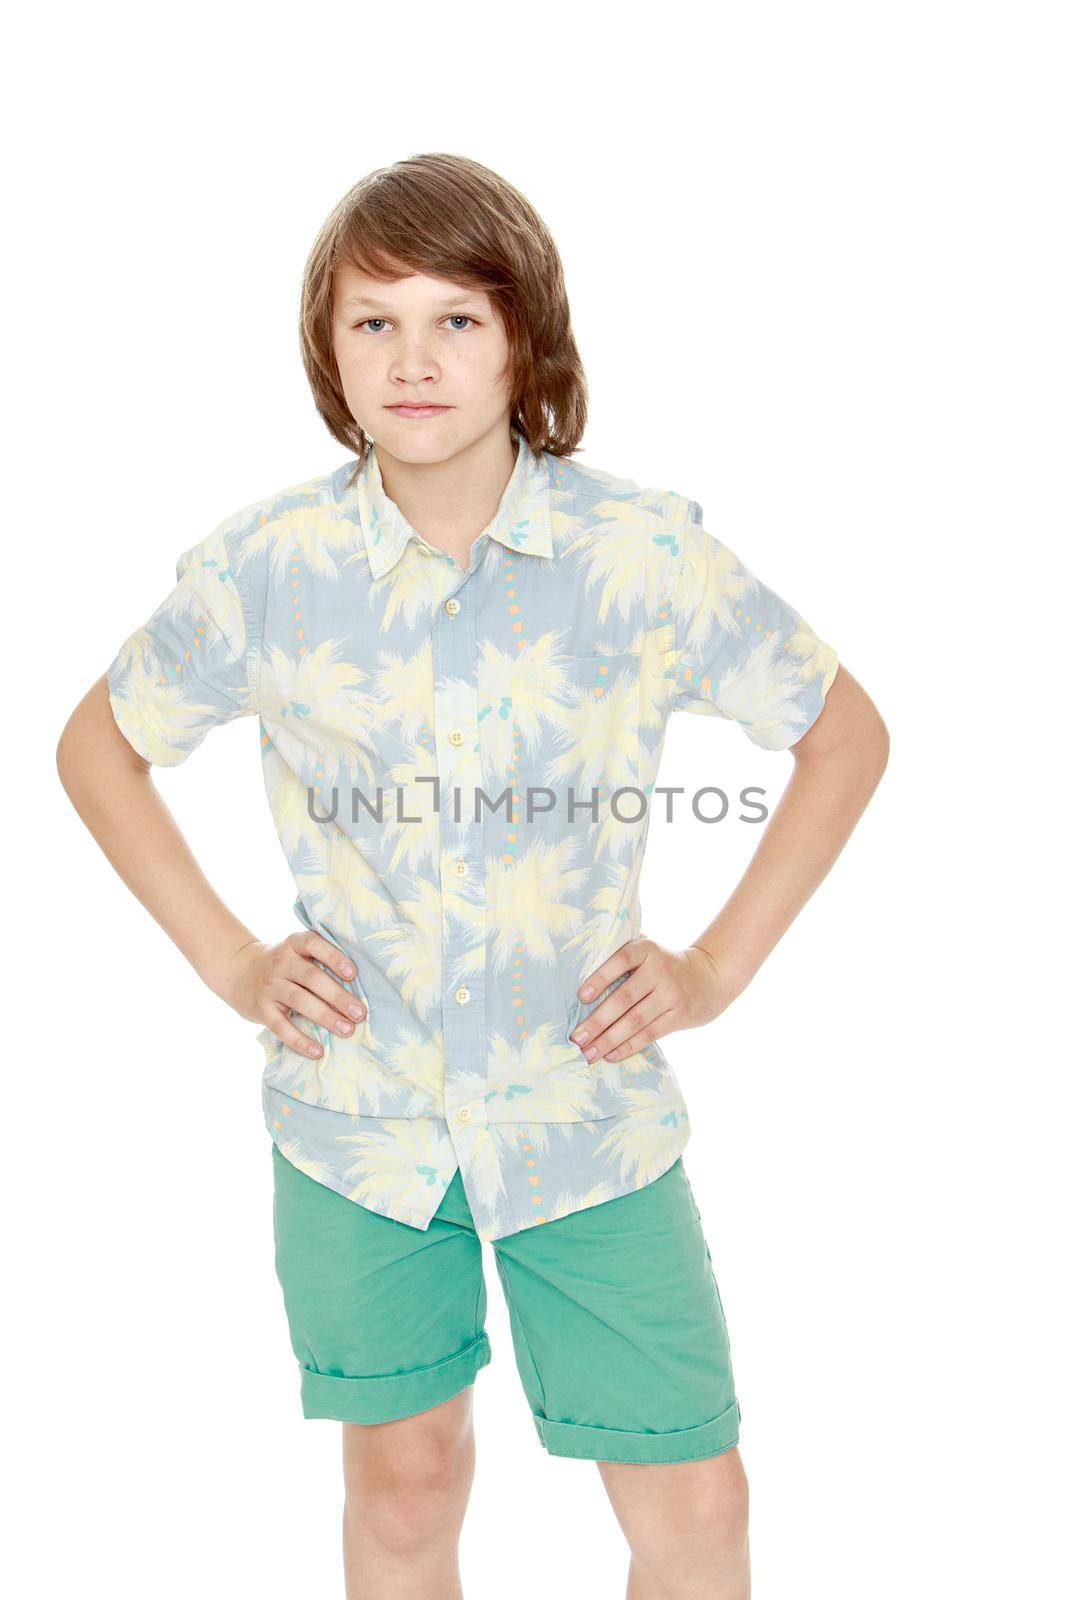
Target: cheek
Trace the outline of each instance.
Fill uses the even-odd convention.
[[[343,391],[349,403],[374,393],[385,365],[381,352],[368,343],[360,346],[342,342],[334,347]]]
[[[507,382],[507,346],[499,342],[484,341],[466,350],[461,348],[457,350],[453,370],[460,380],[483,391],[495,385],[505,386]]]

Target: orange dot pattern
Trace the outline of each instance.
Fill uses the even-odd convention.
[[[520,606],[517,596],[517,577],[513,561],[509,560],[504,573],[506,586],[505,593],[508,613],[513,617],[512,626],[517,649],[520,653],[528,643],[520,613]],[[507,786],[511,791],[511,816],[518,814],[518,774],[521,751],[521,739],[517,727],[513,725],[511,754],[505,770]],[[505,867],[514,864],[516,854],[509,849],[503,853],[502,860]],[[517,843],[518,835],[513,824],[506,837],[509,846]]]
[[[542,1206],[543,1198],[539,1191],[540,1177],[536,1170],[536,1156],[526,1127],[519,1127],[518,1132],[520,1143],[519,1147],[525,1158],[528,1180],[531,1187],[530,1203],[534,1206]],[[543,1223],[549,1219],[543,1215],[537,1215],[534,1224]]]
[[[290,585],[296,638],[298,642],[298,652],[302,657],[307,651],[308,647],[305,641],[300,588],[302,552],[299,545],[295,545],[293,550],[290,567]]]
[[[758,620],[754,620],[751,614],[745,612],[744,607],[739,605],[733,608],[733,613],[736,619],[746,627],[750,628],[754,634],[763,631],[763,624]],[[702,675],[699,680],[699,689],[706,694],[711,694],[715,692],[716,686],[714,681],[706,675]],[[683,668],[681,676],[687,684],[691,684],[694,678],[694,670],[687,666]]]
[[[201,613],[196,620],[193,630],[192,646],[186,649],[180,659],[174,663],[173,674],[175,678],[180,677],[186,664],[191,660],[194,649],[199,649],[207,636],[210,620],[208,613]],[[169,686],[170,681],[164,672],[159,679],[159,686],[164,688]]]
[[[515,952],[512,968],[512,1002],[514,1013],[514,1019],[520,1041],[525,1040],[528,1034],[522,994],[522,965],[524,949],[524,942],[520,937],[514,945]]]

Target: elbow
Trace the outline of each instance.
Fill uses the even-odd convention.
[[[65,791],[69,794],[74,763],[72,755],[74,740],[72,729],[74,714],[68,719],[61,732],[55,748],[55,761],[57,774]]]
[[[878,709],[872,702],[867,707],[861,731],[861,739],[870,764],[877,767],[880,773],[885,770],[888,763],[890,748],[890,735],[887,725]]]
[[[890,749],[890,736],[888,728],[880,713],[876,709],[872,740],[874,754],[873,758],[876,764],[879,780],[884,773],[888,764]]]

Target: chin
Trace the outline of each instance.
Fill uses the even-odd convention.
[[[448,413],[435,421],[411,422],[385,417],[379,430],[371,435],[380,449],[400,461],[415,464],[432,464],[446,461],[457,454],[477,439],[478,433],[458,429],[454,424],[452,413]]]
[[[421,439],[411,437],[397,436],[395,429],[387,427],[374,436],[374,441],[379,450],[399,461],[412,464],[433,464],[443,462],[455,455],[458,448],[455,443],[428,437]]]

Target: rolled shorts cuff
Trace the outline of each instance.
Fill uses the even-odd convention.
[[[453,1397],[473,1381],[478,1371],[491,1360],[491,1349],[487,1333],[483,1334],[454,1354],[432,1365],[394,1374],[354,1377],[326,1374],[301,1366],[301,1403],[305,1419],[325,1419],[361,1423],[373,1423],[395,1420],[426,1410]]]
[[[723,1452],[738,1443],[741,1411],[736,1398],[727,1409],[711,1420],[687,1429],[658,1433],[626,1431],[562,1422],[535,1415],[534,1420],[540,1442],[551,1455],[614,1462],[647,1463],[671,1463],[706,1458]]]

